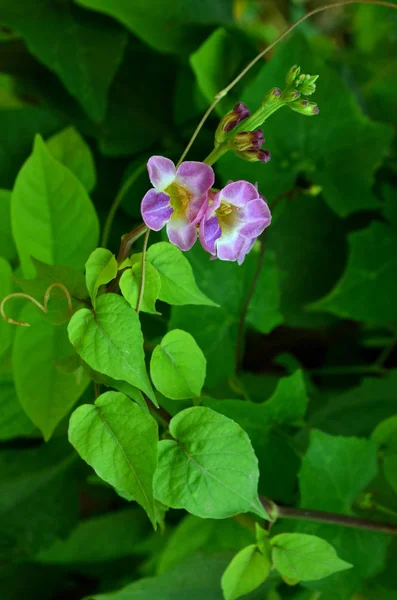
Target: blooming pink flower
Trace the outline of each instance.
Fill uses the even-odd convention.
[[[265,200],[260,196],[256,187],[247,181],[237,181],[227,185],[217,193],[209,192],[209,204],[205,214],[200,223],[200,241],[205,250],[222,260],[229,261],[237,261],[240,265],[253,246],[257,238],[271,222],[271,213]]]
[[[214,173],[211,167],[204,163],[192,161],[183,162],[177,169],[170,159],[160,156],[152,156],[149,160],[147,165],[150,181],[154,187],[145,194],[141,204],[141,210],[143,219],[148,228],[159,232],[166,224],[168,239],[182,250],[189,250],[194,244],[197,238],[197,231],[196,226],[204,214],[208,205],[208,193],[214,182]]]

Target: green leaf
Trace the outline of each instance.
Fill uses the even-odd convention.
[[[353,515],[352,503],[377,474],[377,447],[374,441],[352,437],[333,436],[314,430],[311,435],[309,448],[303,459],[299,477],[301,496],[301,507],[344,514]],[[347,595],[347,589],[351,596],[360,586],[361,577],[368,577],[378,572],[383,568],[389,539],[385,535],[373,532],[353,530],[328,524],[301,522],[298,527],[299,532],[315,535],[324,539],[334,546],[339,557],[355,566],[346,573],[332,575],[327,582],[315,584],[314,588],[319,590]]]
[[[56,265],[48,265],[32,258],[33,265],[36,271],[36,277],[33,279],[25,279],[15,278],[18,284],[26,294],[30,295],[42,304],[46,293],[50,286],[56,283],[62,284],[68,290],[71,297],[72,306],[73,310],[78,310],[88,297],[88,294],[83,273],[73,268]],[[61,324],[70,319],[70,311],[65,292],[56,285],[51,290],[48,306],[48,318],[55,324]]]
[[[204,518],[226,518],[236,514],[252,511],[264,518],[266,514],[258,499],[257,488],[259,474],[257,461],[248,436],[236,423],[208,408],[202,407],[192,407],[179,412],[171,421],[169,429],[174,440],[166,440],[159,443],[158,467],[155,476],[154,486],[156,499],[173,508],[183,508],[192,514]]]
[[[170,570],[158,577],[147,578],[136,581],[117,591],[111,593],[91,595],[85,600],[153,600],[161,594],[161,600],[222,600],[220,581],[221,575],[227,564],[228,558],[222,555],[206,557],[197,555]]]
[[[8,295],[13,291],[12,278],[12,269],[6,260],[0,256],[0,303],[4,297]],[[11,344],[12,340],[12,325],[8,323],[0,316],[0,356],[4,354]]]
[[[87,365],[89,364],[82,361],[83,366],[90,379],[95,382],[106,387],[114,389],[122,393],[135,401],[145,412],[149,412],[147,404],[140,390],[136,387],[124,381],[114,379],[96,371]]]
[[[88,193],[92,191],[96,183],[96,176],[95,165],[91,150],[79,133],[74,127],[70,126],[49,138],[46,142],[48,148],[53,157],[69,168],[84,186]]]
[[[286,324],[295,327],[315,327],[327,325],[335,320],[328,315],[308,312],[306,306],[327,294],[339,279],[345,267],[347,251],[346,232],[346,225],[343,219],[337,217],[320,196],[312,196],[305,194],[298,194],[292,202],[287,198],[280,201],[273,212],[273,222],[266,232],[266,253],[270,251],[274,253],[275,270],[279,281],[279,309],[283,316]],[[305,120],[303,116],[295,114],[296,119]],[[265,283],[257,291],[263,294]],[[300,219],[303,212],[306,219]],[[263,187],[263,191],[266,195],[268,191]]]
[[[364,378],[358,386],[337,395],[331,395],[318,410],[313,411],[309,418],[309,424],[330,434],[351,435],[369,435],[377,423],[397,413],[397,397],[396,393],[397,379],[397,370],[391,370],[383,378],[373,377]]]
[[[271,564],[259,550],[255,543],[244,548],[237,554],[234,557],[226,569],[222,576],[221,584],[225,600],[235,600],[259,587],[266,579],[270,572]]]
[[[389,299],[397,293],[397,258],[395,250],[396,240],[389,227],[374,221],[369,227],[363,230],[349,235],[350,254],[345,272],[331,292],[325,297],[311,305],[311,310],[324,310],[341,317],[378,324],[397,321],[397,306]]]
[[[258,258],[255,247],[242,266],[229,262],[208,260],[208,255],[197,244],[189,253],[189,258],[192,264],[196,278],[205,292],[222,306],[218,310],[208,307],[200,308],[200,311],[187,307],[172,308],[171,328],[179,328],[187,331],[193,335],[207,359],[207,374],[206,385],[213,387],[218,381],[228,378],[234,371],[236,348],[235,348],[241,315],[248,290],[256,270]],[[279,311],[279,287],[278,276],[273,253],[265,253],[263,265],[254,296],[251,301],[247,316],[248,323],[263,333],[268,333],[276,326],[282,322],[282,317]]]
[[[172,109],[173,99],[173,93],[164,94],[164,89],[172,90],[172,83],[175,76],[175,62],[169,58],[151,50],[137,39],[130,35],[129,41],[122,64],[117,72],[109,92],[108,107],[104,121],[97,125],[97,135],[101,152],[107,156],[137,155],[152,148],[155,142],[161,143],[165,136],[173,135]],[[150,185],[146,176],[146,186],[145,193]],[[142,196],[133,198],[139,204]],[[137,94],[137,81],[141,83]],[[145,156],[139,159],[140,164],[144,161]],[[110,192],[115,190],[113,186]]]
[[[20,171],[17,178],[12,195],[11,211],[13,232],[23,270],[25,277],[35,276],[31,256],[50,264],[59,264],[76,268],[82,268],[88,254],[97,246],[99,231],[98,220],[93,206],[83,186],[69,169],[52,157],[40,136],[36,136],[33,152]],[[70,232],[73,232],[73,244],[70,243]]]
[[[362,438],[331,436],[316,430],[312,432],[309,448],[303,460],[300,476],[301,505],[305,507],[314,507],[320,510],[326,510],[351,514],[351,505],[359,493],[375,476],[377,471],[376,460],[376,443]],[[352,461],[353,457],[360,457],[359,461]],[[332,493],[329,492],[332,485]],[[325,462],[324,457],[328,458]]]
[[[209,398],[204,398],[203,403],[213,409],[238,423],[249,436],[259,462],[260,479],[259,484],[259,489],[262,494],[272,498],[277,498],[284,502],[292,502],[295,498],[296,478],[300,463],[288,440],[280,439],[279,426],[296,424],[304,418],[309,401],[302,371],[296,371],[293,375],[280,379],[276,389],[266,401],[260,403],[226,399],[216,400]],[[267,396],[264,390],[262,397]]]
[[[7,260],[13,260],[18,256],[12,234],[10,213],[11,197],[11,191],[3,189],[0,189],[0,257],[3,257]]]
[[[193,555],[198,552],[211,554],[218,553],[222,551],[237,551],[243,546],[253,542],[253,533],[242,524],[233,519],[216,520],[214,519],[203,519],[190,515],[186,515],[178,524],[169,537],[161,553],[157,570],[159,575],[171,568],[180,563],[188,557]]]
[[[136,309],[142,281],[142,272],[141,253],[134,255],[129,260],[130,268],[126,269],[123,273],[120,279],[120,290],[133,309]],[[161,283],[159,273],[151,263],[147,261],[145,263],[145,280],[144,291],[140,311],[147,312],[153,314],[159,314],[155,307],[155,301],[159,298]]]
[[[249,38],[241,35],[237,30],[228,31],[223,28],[219,28],[213,32],[197,50],[190,57],[190,63],[196,78],[198,86],[208,103],[212,103],[217,93],[229,84],[243,67],[248,63],[254,52],[249,43]],[[217,108],[218,114],[222,115],[235,103],[239,96],[239,91],[233,88],[232,97],[221,101]]]
[[[217,306],[217,304],[211,300],[200,291],[196,284],[192,269],[188,261],[179,248],[167,242],[161,242],[156,244],[151,245],[147,252],[147,259],[156,269],[159,273],[161,284],[159,299],[170,304],[178,305],[191,304],[200,305]]]
[[[217,3],[216,8],[210,1],[201,2],[199,6],[195,3],[190,1],[181,3],[169,2],[165,4],[160,0],[155,0],[149,5],[143,0],[135,0],[133,11],[128,0],[119,0],[111,4],[103,0],[77,0],[79,5],[110,15],[119,21],[128,29],[147,43],[157,49],[164,52],[187,52],[201,41],[202,37],[200,30],[193,26],[197,24],[207,25],[219,22],[232,22],[232,8],[226,0]]]
[[[387,480],[395,492],[397,493],[397,415],[395,415],[378,424],[371,437],[382,447],[381,457],[381,461],[384,473]]]
[[[36,273],[35,279],[21,279],[17,278],[17,282],[24,292],[34,297],[42,303],[46,290],[54,283],[62,283],[68,290],[73,300],[82,301],[88,298],[88,292],[86,287],[85,278],[82,271],[68,267],[57,265],[50,265],[33,258],[32,260]],[[54,288],[51,298],[56,295],[58,289]],[[61,292],[64,303],[65,301],[65,295]]]
[[[156,521],[153,494],[153,477],[157,461],[157,442],[158,438],[157,425],[153,417],[143,411],[123,394],[118,392],[106,392],[95,401],[95,405],[84,405],[75,410],[70,419],[69,432],[69,439],[80,455],[96,472],[104,480],[125,494],[130,495],[145,509],[154,527],[156,527]]]
[[[65,125],[65,119],[53,111],[30,107],[23,109],[0,110],[0,131],[2,132],[0,144],[1,159],[0,168],[0,186],[8,189],[12,189],[16,177],[21,165],[31,153],[32,140],[37,132],[45,137],[51,135]]]
[[[0,549],[0,556],[7,561],[26,558],[51,544],[60,536],[66,535],[77,522],[79,509],[77,490],[74,476],[71,470],[74,458],[70,448],[61,443],[52,441],[37,448],[22,450],[3,450],[0,454],[0,470],[2,475],[0,485],[0,526],[2,541]]]
[[[68,339],[66,325],[56,327],[46,319],[35,306],[27,303],[21,314],[21,319],[32,325],[28,327],[17,327],[12,354],[12,359],[16,390],[22,407],[29,418],[42,432],[45,440],[49,439],[60,421],[64,418],[81,395],[88,384],[88,380],[81,367],[71,373],[64,373],[55,366],[55,361],[65,359],[75,353]]]
[[[86,273],[86,283],[93,306],[95,307],[95,301],[100,286],[108,283],[117,276],[118,270],[118,266],[117,261],[113,253],[104,248],[97,248],[90,255],[85,265]]]
[[[308,403],[308,398],[303,373],[299,370],[291,375],[280,379],[276,389],[270,398],[262,403],[244,402],[240,400],[230,400],[226,399],[218,400],[207,398],[204,401],[206,405],[235,421],[248,433],[252,442],[260,444],[270,427],[282,424],[293,424],[302,419],[305,415]]]
[[[272,553],[273,563],[276,568],[283,576],[300,581],[310,581],[321,579],[339,571],[351,568],[351,564],[340,559],[335,550],[329,543],[318,537],[310,535],[292,533],[278,534],[270,540],[273,547]]]
[[[151,378],[156,389],[166,397],[176,400],[186,399],[200,396],[205,379],[206,367],[206,360],[201,350],[191,335],[181,330],[172,330],[165,335],[159,345],[153,351],[150,366]]]
[[[6,441],[14,438],[35,436],[39,433],[34,426],[24,413],[19,402],[13,382],[4,382],[0,384],[0,441]]]
[[[296,176],[303,173],[314,183],[321,186],[326,201],[337,214],[344,217],[356,211],[378,207],[378,201],[372,192],[375,171],[381,163],[391,142],[392,134],[390,127],[370,120],[363,113],[354,92],[350,90],[337,72],[324,64],[323,56],[301,35],[296,34],[279,46],[273,59],[263,66],[257,77],[246,87],[245,92],[240,99],[247,104],[252,111],[258,107],[263,96],[273,86],[282,87],[287,72],[293,62],[300,64],[306,73],[320,73],[315,98],[320,110],[320,114],[308,119],[284,107],[266,121],[266,138],[271,142],[272,160],[264,167],[261,163],[249,164],[229,154],[219,162],[218,170],[226,182],[233,172],[233,180],[244,179],[258,182],[259,190],[270,200],[294,187]]]
[[[155,402],[155,397],[148,378],[144,361],[143,340],[139,319],[137,314],[122,297],[114,294],[104,294],[97,299],[95,312],[84,308],[73,315],[68,327],[69,338],[78,353],[91,368],[116,380],[122,380],[140,389]]]
[[[121,62],[127,40],[127,34],[119,25],[109,20],[91,18],[88,22],[85,12],[68,3],[54,3],[49,0],[22,0],[16,6],[2,0],[0,4],[3,22],[23,37],[29,50],[51,70],[56,72],[68,90],[81,104],[84,109],[94,121],[99,121],[105,116],[107,93],[115,73]]]
[[[43,550],[37,555],[36,559],[39,563],[70,565],[99,562],[113,560],[135,554],[135,548],[143,535],[147,535],[146,524],[142,517],[141,511],[136,509],[128,509],[120,511],[113,512],[84,520],[74,529],[66,540],[58,540],[51,546]]]

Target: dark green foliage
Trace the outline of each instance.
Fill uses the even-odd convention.
[[[283,519],[283,509],[332,512],[335,519],[386,521],[397,531],[397,11],[383,7],[359,5],[323,13],[305,22],[261,60],[218,102],[184,160],[202,161],[229,142],[232,148],[214,161],[215,190],[240,179],[256,184],[271,208],[272,222],[241,264],[211,259],[198,243],[186,253],[170,243],[164,229],[145,238],[139,204],[150,187],[145,164],[152,155],[165,156],[177,162],[208,105],[263,48],[300,16],[306,3],[244,0],[0,0],[0,429],[0,599],[9,600],[395,600],[397,544],[390,534],[321,521]],[[212,151],[219,120],[241,100],[254,112],[267,110],[281,96],[271,88],[286,90],[279,110],[248,131],[262,127],[271,162],[243,160],[229,131]]]

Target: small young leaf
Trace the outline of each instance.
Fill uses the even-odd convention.
[[[263,518],[267,516],[258,499],[257,489],[259,474],[257,460],[247,434],[233,421],[208,408],[202,407],[192,407],[179,412],[171,421],[169,430],[175,440],[164,440],[159,443],[158,467],[155,475],[154,486],[156,499],[173,508],[183,508],[192,514],[204,518],[226,518],[240,513],[252,511],[258,514]]]
[[[193,304],[198,305],[219,306],[200,291],[196,284],[191,266],[181,251],[175,246],[167,242],[161,242],[156,244],[151,245],[147,253],[147,259],[157,270],[160,276],[161,284],[159,299],[170,304],[176,305]]]
[[[144,361],[143,340],[139,319],[137,313],[133,311],[125,299],[115,294],[104,294],[97,299],[95,312],[88,309],[82,309],[73,315],[68,327],[69,338],[78,353],[89,366],[95,370],[117,380],[123,380],[143,391],[155,402],[155,396],[148,378]]]
[[[156,468],[158,431],[156,421],[120,392],[106,392],[97,399],[94,405],[84,405],[75,410],[70,419],[69,432],[69,439],[80,455],[96,472],[100,477],[125,494],[132,496],[146,511],[155,528],[156,522],[153,494],[153,476]]]
[[[72,171],[84,186],[89,194],[95,186],[96,180],[96,174],[94,160],[91,151],[89,147],[76,129],[70,126],[49,138],[46,142],[48,149],[53,156]]]
[[[206,360],[201,350],[191,335],[181,330],[173,330],[166,334],[159,345],[155,347],[151,357],[150,370],[152,380],[157,390],[165,396],[175,400],[180,400],[200,396],[205,379],[206,365]]]
[[[97,248],[90,255],[85,265],[86,273],[86,283],[93,306],[95,306],[95,300],[100,286],[108,283],[117,276],[118,266],[115,256],[108,250],[104,248]]]
[[[120,279],[120,290],[125,298],[134,309],[136,308],[141,286],[142,278],[142,273],[141,252],[127,260],[131,267],[126,269],[123,273]],[[140,309],[141,311],[153,314],[160,314],[156,311],[155,302],[159,298],[161,283],[159,273],[149,261],[146,261],[145,268],[145,283],[143,297]]]
[[[284,533],[276,536],[270,540],[273,547],[272,556],[275,568],[284,576],[291,579],[301,581],[311,581],[321,579],[339,571],[351,568],[351,564],[340,559],[335,550],[328,542],[316,536],[296,533]]]
[[[34,268],[31,260],[31,256],[50,264],[59,264],[76,268],[82,268],[88,254],[96,247],[99,233],[98,219],[93,205],[83,185],[70,170],[53,157],[41,137],[36,135],[33,152],[21,169],[17,177],[12,194],[11,211],[12,227],[24,277],[34,277]],[[69,239],[73,232],[73,244]]]
[[[83,392],[88,384],[89,380],[81,368],[74,372],[68,373],[63,372],[56,367],[55,361],[66,358],[72,355],[74,351],[68,339],[65,325],[56,326],[43,316],[36,306],[27,303],[22,312],[21,319],[29,323],[30,327],[18,327],[16,331],[12,354],[13,369],[16,389],[20,403],[26,414],[31,420],[43,433],[45,440],[49,439],[59,422],[64,418]]]
[[[266,579],[269,574],[271,567],[271,563],[259,550],[255,543],[244,548],[237,554],[232,559],[222,576],[221,584],[225,600],[235,600],[259,587]]]

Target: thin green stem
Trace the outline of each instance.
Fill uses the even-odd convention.
[[[137,179],[141,173],[145,170],[146,164],[142,164],[136,169],[132,173],[127,179],[122,186],[116,196],[111,206],[108,214],[105,223],[101,240],[101,247],[107,247],[107,245],[113,221],[120,204],[124,197],[126,193],[133,184]]]
[[[141,306],[143,298],[145,286],[146,266],[146,254],[148,241],[150,233],[150,229],[147,229],[144,239],[142,251],[142,269],[140,289],[138,298],[136,308],[137,313],[139,313]]]

